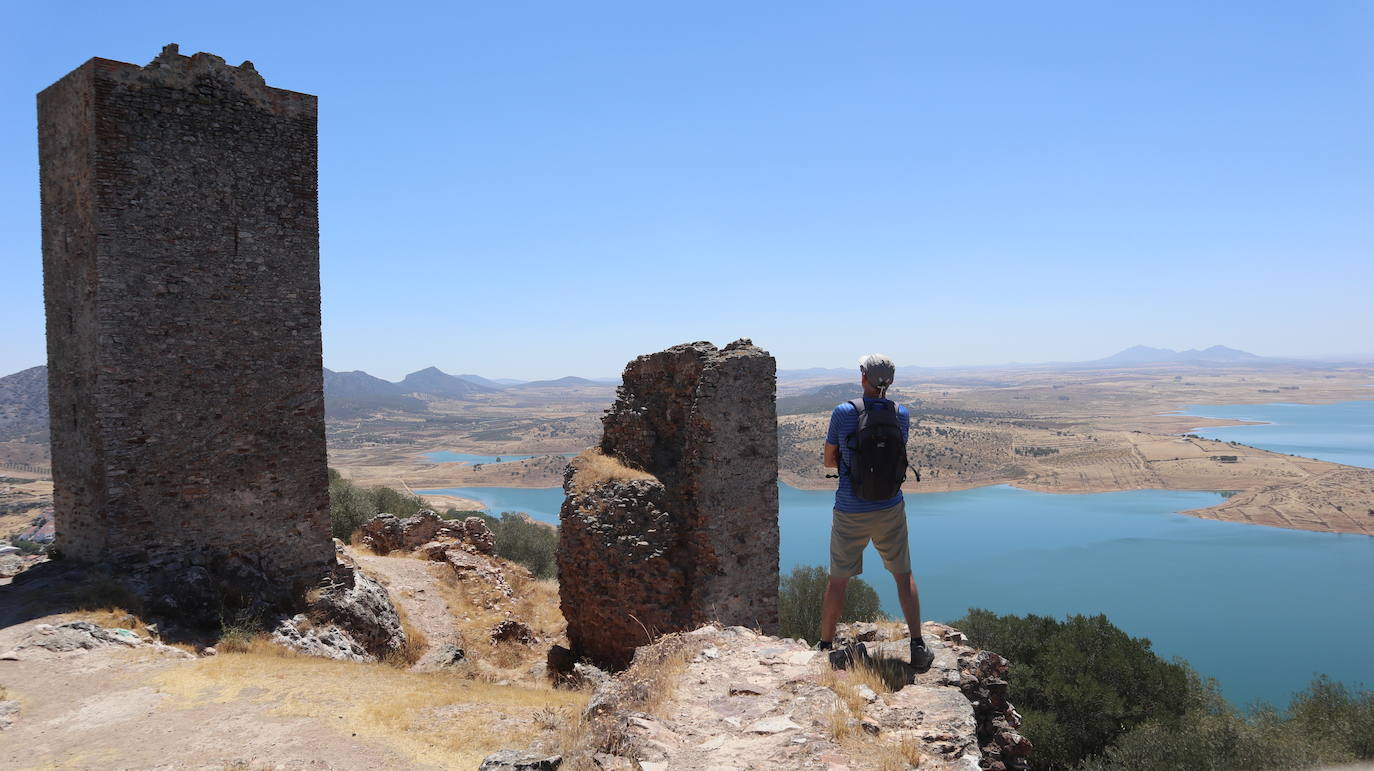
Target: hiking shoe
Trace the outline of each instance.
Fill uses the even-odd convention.
[[[921,641],[913,640],[910,647],[910,662],[912,667],[919,673],[927,672],[930,668],[933,662],[934,656],[933,652]]]
[[[869,658],[866,648],[863,643],[855,643],[830,651],[829,656],[829,661],[833,669],[844,670],[860,662],[867,662]]]

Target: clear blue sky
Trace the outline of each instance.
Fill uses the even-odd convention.
[[[1374,3],[1364,2],[776,2],[198,3],[6,2],[0,41],[0,375],[44,361],[34,94],[93,55],[145,64],[168,42],[254,63],[271,84],[320,96],[320,188],[325,365],[393,377],[433,364],[447,371],[521,378],[616,375],[628,359],[678,342],[752,337],[788,367],[850,366],[861,352],[882,349],[902,364],[942,365],[1099,358],[1136,343],[1178,348],[1224,344],[1268,355],[1374,353]]]

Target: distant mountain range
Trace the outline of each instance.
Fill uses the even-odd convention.
[[[383,409],[416,413],[429,411],[422,396],[461,400],[484,394],[492,394],[508,391],[525,392],[548,388],[607,387],[620,381],[596,380],[572,376],[557,379],[530,382],[501,379],[490,379],[475,375],[450,375],[433,366],[407,375],[399,382],[386,381],[362,371],[335,372],[326,368],[324,374],[326,412],[329,417],[345,419],[356,417]]]
[[[1082,364],[1108,364],[1117,365],[1165,363],[1256,363],[1266,360],[1266,358],[1247,352],[1219,345],[1200,350],[1190,349],[1184,351],[1136,345],[1105,358]]]
[[[1314,358],[1297,359],[1293,358],[1266,357],[1217,344],[1205,349],[1190,349],[1182,351],[1137,345],[1101,359],[1076,362],[1020,363],[945,367],[897,366],[899,378],[943,376],[947,373],[986,370],[1033,369],[1084,369],[1146,366],[1166,364],[1183,365],[1270,366],[1276,365],[1309,366],[1338,363],[1330,359]],[[858,379],[856,366],[851,368],[817,368],[781,370],[777,374],[780,380],[805,380],[835,377]],[[980,385],[968,381],[967,385]]]
[[[326,413],[330,418],[349,419],[384,410],[424,414],[429,409],[424,397],[461,400],[484,394],[493,394],[508,389],[523,393],[547,389],[567,389],[587,387],[607,387],[615,383],[570,376],[554,380],[505,383],[476,376],[452,376],[432,366],[409,374],[399,382],[387,381],[362,371],[338,372],[324,368],[323,373]],[[0,378],[0,441],[46,441],[48,429],[47,367],[40,365]]]
[[[619,384],[619,379],[591,379],[573,376],[530,382],[470,374],[450,375],[433,366],[406,375],[400,382],[387,381],[362,371],[342,372],[323,369],[326,410],[329,417],[346,419],[385,410],[421,413],[429,411],[425,398],[465,400],[505,391],[524,394],[542,389],[571,389],[607,387]],[[1004,385],[981,377],[977,372],[1016,369],[1085,369],[1181,365],[1204,366],[1280,366],[1311,367],[1338,363],[1311,358],[1301,359],[1266,357],[1217,344],[1205,349],[1176,350],[1136,345],[1104,358],[1090,361],[951,367],[898,366],[899,380],[920,379],[975,387]],[[37,366],[0,378],[0,441],[47,435],[48,410],[46,366]],[[796,381],[826,378],[857,383],[857,368],[814,368],[778,370],[779,381]],[[843,395],[838,387],[832,392],[800,394],[794,402],[779,399],[780,412],[811,409],[813,400],[826,401]]]

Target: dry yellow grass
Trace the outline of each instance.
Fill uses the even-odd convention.
[[[585,450],[570,462],[574,469],[573,484],[578,487],[586,487],[606,482],[645,479],[656,479],[652,474],[628,467],[616,459],[602,454],[597,448]]]
[[[892,689],[889,683],[878,670],[861,661],[847,670],[826,670],[818,679],[818,684],[830,689],[850,711],[855,716],[861,715],[866,702],[859,692],[859,686],[864,685],[879,694],[891,693]]]
[[[827,726],[830,737],[854,756],[871,761],[880,771],[897,771],[918,767],[921,756],[918,742],[914,737],[903,735],[896,737],[874,736],[855,729],[864,712],[867,702],[859,692],[859,686],[864,685],[878,694],[891,693],[892,689],[889,682],[878,669],[861,663],[847,670],[823,672],[817,682],[835,693],[838,701],[827,715]]]
[[[558,587],[556,581],[535,579],[524,567],[504,562],[502,567],[514,596],[509,599],[496,587],[481,581],[465,580],[444,566],[434,563],[435,585],[466,644],[465,649],[470,661],[477,665],[466,669],[469,675],[491,679],[528,679],[527,669],[544,659],[548,644],[562,640],[567,626],[559,608]],[[534,646],[511,642],[489,645],[488,640],[492,628],[510,617],[527,624],[544,643]]]
[[[88,621],[104,628],[114,628],[127,629],[143,636],[149,635],[145,622],[135,614],[115,605],[93,608],[62,614],[53,618],[51,623],[61,623],[69,621],[80,620]]]
[[[385,659],[385,663],[398,668],[407,668],[416,664],[429,648],[429,642],[426,636],[410,622],[403,607],[400,603],[393,603],[406,639],[405,647],[400,650],[389,653]]]
[[[826,713],[828,733],[832,740],[842,744],[851,738],[853,731],[853,715],[845,704],[837,704]]]
[[[609,701],[615,705],[611,713],[640,712],[662,716],[663,708],[672,698],[690,659],[701,646],[678,634],[665,636],[652,646],[639,649],[633,664],[617,677]],[[621,734],[615,714],[602,714],[589,719],[581,717],[565,726],[559,736],[559,752],[565,759],[564,767],[570,771],[590,771],[599,767],[590,758],[596,752],[619,754],[625,749],[625,737]]]
[[[301,656],[258,639],[245,652],[222,654],[154,675],[160,691],[172,698],[172,706],[186,708],[205,703],[247,702],[272,705],[271,714],[323,718],[345,738],[351,733],[386,746],[421,764],[470,769],[495,750],[525,745],[551,729],[535,718],[542,710],[574,715],[584,707],[587,694],[521,685],[499,687],[469,680],[450,672],[421,673],[401,670],[381,664],[362,664]]]

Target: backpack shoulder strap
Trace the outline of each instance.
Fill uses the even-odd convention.
[[[852,404],[860,415],[865,412],[866,406],[863,397],[860,397],[849,401],[849,403]]]

